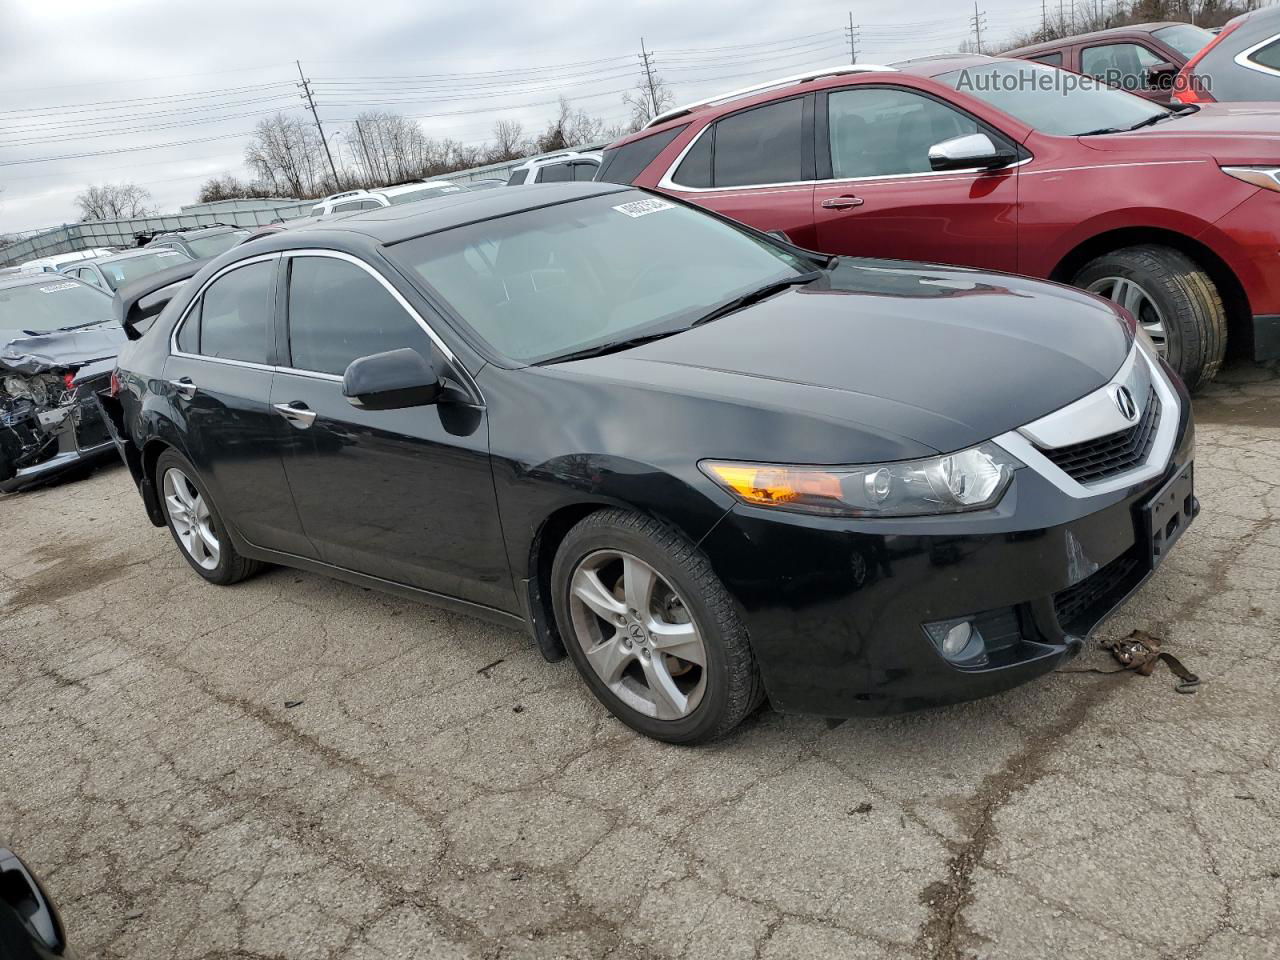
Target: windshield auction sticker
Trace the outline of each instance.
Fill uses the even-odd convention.
[[[79,285],[73,281],[67,282],[59,283],[48,286],[43,286],[39,288],[42,293],[48,294],[75,288]]]
[[[614,206],[613,209],[629,217],[638,218],[653,213],[676,208],[675,204],[659,199],[645,199]]]

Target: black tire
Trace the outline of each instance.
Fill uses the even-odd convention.
[[[764,701],[764,691],[748,636],[735,604],[703,554],[685,537],[652,519],[626,511],[611,509],[590,514],[569,531],[557,552],[551,573],[554,613],[565,646],[578,671],[594,694],[619,720],[648,737],[675,744],[693,744],[711,741],[727,734]],[[609,689],[592,668],[576,636],[569,608],[571,577],[583,559],[600,550],[619,550],[643,560],[675,589],[700,632],[706,653],[705,686],[701,701],[688,715],[676,720],[660,720],[633,709]]]
[[[219,512],[205,485],[190,462],[175,450],[169,449],[160,454],[155,464],[154,481],[169,531],[181,555],[196,573],[209,582],[220,585],[231,585],[251,577],[262,569],[263,565],[260,561],[243,557],[235,550]],[[179,469],[197,490],[208,508],[212,527],[218,539],[220,548],[216,568],[207,569],[199,565],[183,545],[170,514],[170,509],[163,494],[163,479],[170,468]]]
[[[1110,277],[1129,279],[1138,284],[1165,317],[1167,360],[1193,392],[1205,386],[1214,379],[1223,361],[1227,337],[1227,317],[1221,295],[1211,278],[1200,266],[1182,252],[1167,246],[1145,244],[1116,250],[1092,260],[1073,279],[1073,285],[1084,288]]]

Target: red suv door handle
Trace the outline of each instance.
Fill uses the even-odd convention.
[[[825,199],[821,203],[821,207],[828,209],[844,209],[857,207],[863,205],[864,199],[851,195],[846,195]]]

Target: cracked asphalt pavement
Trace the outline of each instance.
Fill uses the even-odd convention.
[[[126,471],[115,465],[79,481],[0,499],[0,836],[41,873],[81,954],[90,958],[762,958],[1280,958],[1280,369],[1236,364],[1197,403],[1199,520],[1157,574],[1098,636],[1150,630],[1205,680],[1198,695],[1177,695],[1170,673],[1101,675],[1114,661],[1093,647],[1067,669],[997,698],[938,711],[840,725],[760,711],[731,738],[707,748],[680,749],[645,740],[608,718],[567,663],[545,664],[524,634],[283,568],[229,589],[206,586],[183,563],[167,532],[149,526]]]

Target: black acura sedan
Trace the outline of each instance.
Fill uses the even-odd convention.
[[[593,692],[623,723],[658,739],[689,744],[727,733],[766,697],[775,709],[847,718],[987,696],[1053,669],[1151,573],[1198,510],[1192,491],[1192,428],[1188,395],[1123,309],[1096,297],[1047,283],[956,268],[819,256],[681,203],[609,184],[552,184],[364,212],[263,238],[221,255],[179,291],[144,336],[124,349],[106,409],[153,524],[168,526],[185,560],[205,580],[228,585],[277,562],[526,626],[548,660],[569,655]]]

